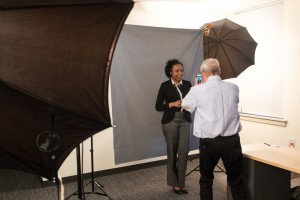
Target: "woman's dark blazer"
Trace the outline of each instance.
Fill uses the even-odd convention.
[[[157,111],[164,111],[161,123],[164,124],[168,123],[172,121],[174,117],[176,112],[180,112],[181,108],[174,108],[176,107],[169,108],[169,103],[175,101],[180,100],[180,96],[178,91],[177,90],[175,85],[172,85],[172,83],[171,78],[170,80],[163,82],[160,87],[157,98],[155,107]],[[192,86],[190,82],[185,80],[182,80],[182,85],[178,86],[182,94],[182,98],[184,98],[189,91]],[[188,122],[191,122],[191,115],[188,111],[184,110],[183,111],[184,113]]]

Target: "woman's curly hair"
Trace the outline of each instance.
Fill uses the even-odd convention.
[[[165,68],[165,75],[169,78],[171,78],[171,74],[170,73],[174,65],[179,64],[181,64],[183,67],[183,65],[179,60],[175,59],[171,59],[167,61]]]

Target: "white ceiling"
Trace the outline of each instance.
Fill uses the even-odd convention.
[[[211,8],[219,10],[229,11],[233,12],[245,10],[257,7],[265,6],[268,5],[281,2],[284,2],[284,0],[133,0],[136,2],[148,2],[152,1],[163,2],[181,1],[188,2],[195,2],[200,3],[207,8]]]

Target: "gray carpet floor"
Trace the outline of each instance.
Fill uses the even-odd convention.
[[[171,187],[166,185],[166,165],[159,166],[110,175],[99,177],[95,177],[95,181],[96,181],[104,186],[102,189],[114,200],[199,200],[199,171],[194,171],[186,177],[186,186],[189,191],[189,194],[178,195],[173,192]],[[19,171],[3,169],[0,169],[0,200],[58,200],[57,186],[45,186],[37,176]],[[222,200],[226,199],[224,189],[226,185],[226,175],[222,172],[215,172],[214,189],[214,200]],[[78,195],[71,195],[77,191],[77,182],[64,183],[64,190],[65,198],[69,197],[70,200],[78,199]],[[101,199],[105,200],[110,198],[105,196],[94,194],[87,194],[82,197],[87,200]],[[196,158],[188,163],[187,173],[191,171],[198,166],[199,162]],[[92,184],[90,179],[84,180],[84,185],[87,184],[84,188],[84,192],[92,192]],[[94,183],[95,192],[103,193],[95,183]]]

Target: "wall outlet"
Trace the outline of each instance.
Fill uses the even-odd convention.
[[[295,145],[295,139],[293,138],[289,138],[288,141],[288,145],[289,147],[293,147],[294,149]]]

